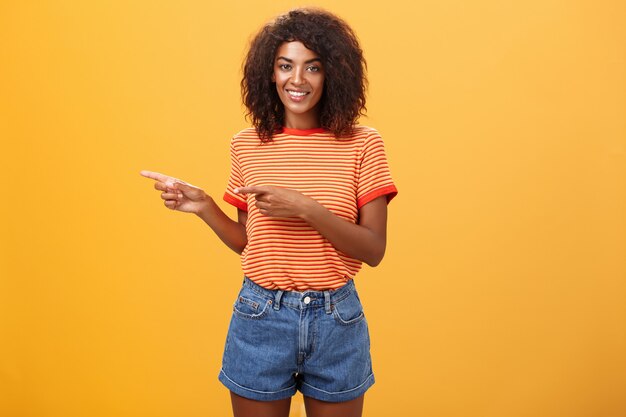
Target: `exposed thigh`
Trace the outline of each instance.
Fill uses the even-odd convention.
[[[234,417],[288,417],[290,409],[291,397],[279,400],[271,401],[261,401],[249,399],[238,395],[231,391],[231,399]]]
[[[354,399],[343,402],[327,402],[315,399],[305,396],[304,399],[307,417],[361,417],[363,408],[364,398],[364,394]]]

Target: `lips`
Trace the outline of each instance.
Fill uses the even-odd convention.
[[[291,100],[295,102],[299,102],[305,99],[306,96],[310,94],[310,92],[308,91],[287,90],[286,90],[287,94],[290,98]]]
[[[306,91],[292,90],[287,90],[288,93],[293,95],[296,96],[303,96],[307,94],[309,94],[310,93]]]

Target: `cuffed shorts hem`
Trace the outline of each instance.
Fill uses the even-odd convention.
[[[306,383],[302,382],[300,389],[303,395],[317,400],[329,402],[345,402],[359,397],[365,393],[375,382],[374,374],[370,374],[364,382],[358,386],[352,389],[338,392],[331,392],[320,389]]]
[[[296,385],[277,391],[260,391],[245,387],[238,384],[226,375],[222,369],[219,374],[218,378],[220,382],[228,388],[228,389],[236,394],[246,398],[261,401],[271,401],[283,399],[291,397],[296,393]]]

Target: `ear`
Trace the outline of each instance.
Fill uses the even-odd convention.
[[[275,78],[275,74],[273,72],[271,78],[272,83],[275,83],[276,82]]]

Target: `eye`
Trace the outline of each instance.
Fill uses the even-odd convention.
[[[311,66],[307,68],[312,72],[316,72],[320,71],[321,68],[317,66]]]
[[[279,64],[279,69],[283,70],[287,70],[291,69],[291,65],[289,64]]]

